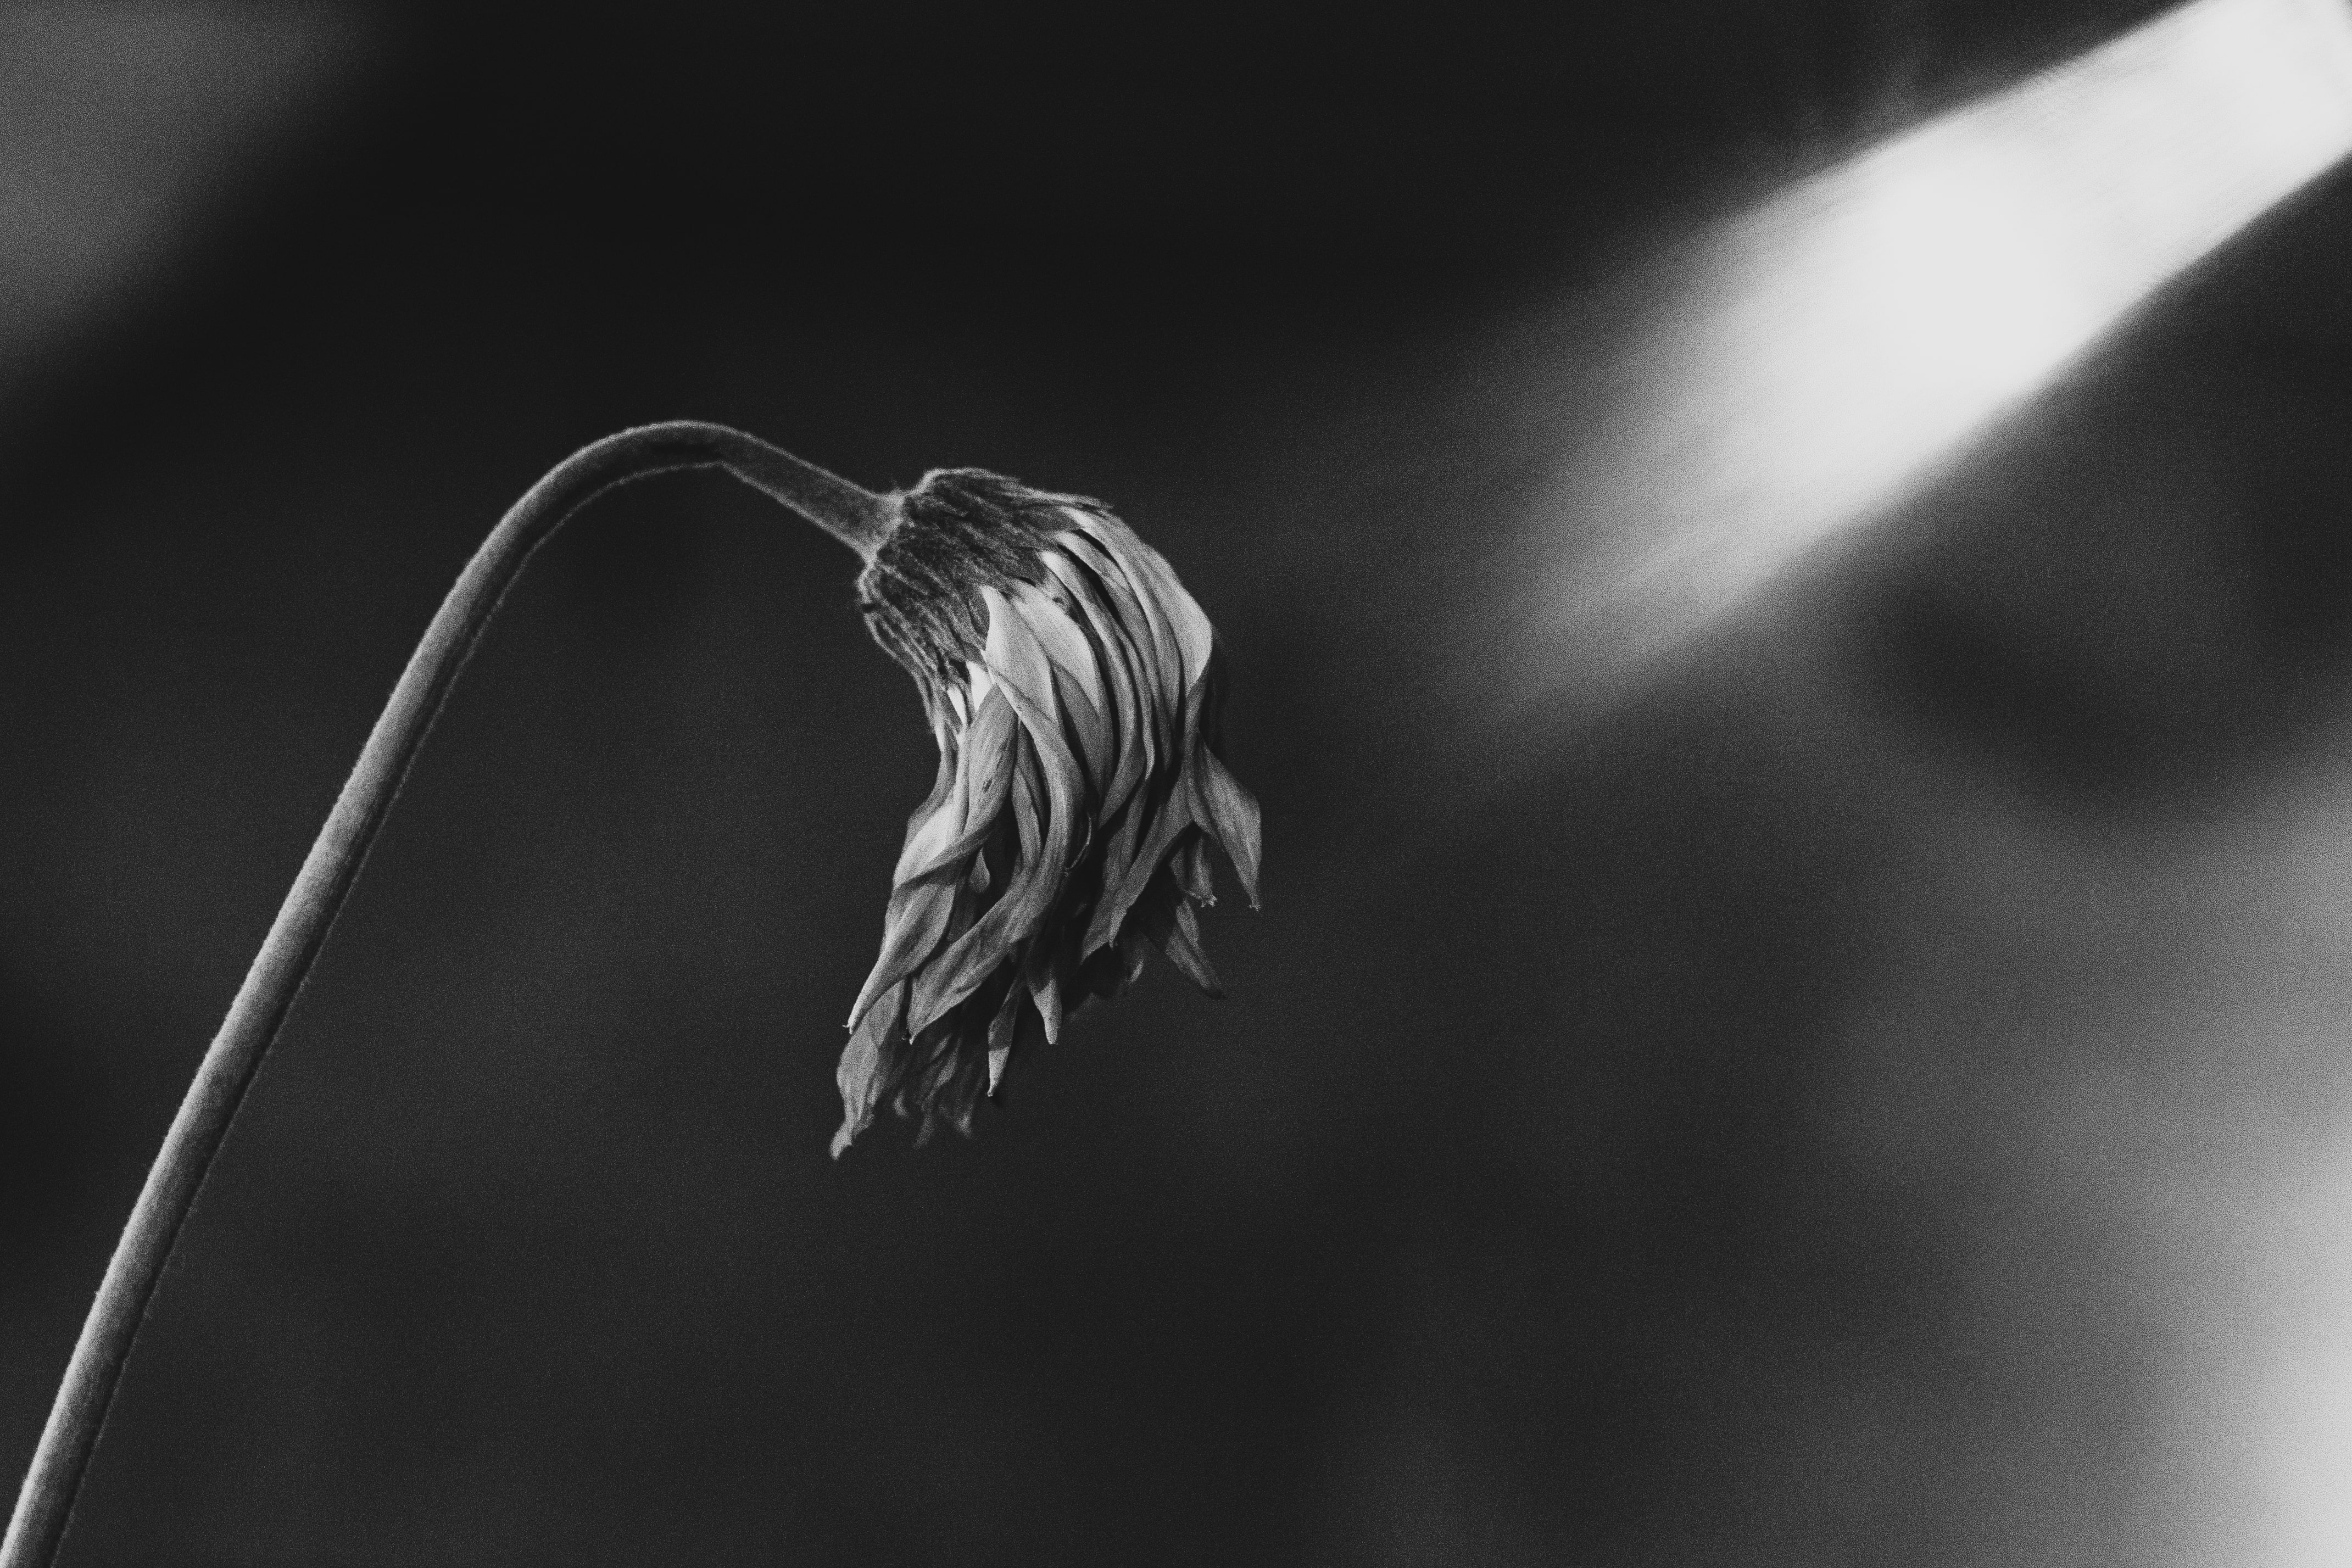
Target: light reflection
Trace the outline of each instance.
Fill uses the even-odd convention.
[[[1624,392],[1540,501],[1529,533],[1537,559],[1505,562],[1527,631],[1514,697],[1601,701],[1627,685],[1806,547],[1897,495],[2002,409],[2033,390],[2149,293],[2352,150],[2352,10],[2340,0],[2199,0],[2093,53],[1864,154],[1723,227],[1691,261],[1684,287],[1639,334],[1615,374]]]

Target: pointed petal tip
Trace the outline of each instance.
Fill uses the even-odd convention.
[[[1260,907],[1259,884],[1262,853],[1262,814],[1257,801],[1211,748],[1202,745],[1194,752],[1194,766],[1187,772],[1197,807],[1231,863],[1253,910]]]

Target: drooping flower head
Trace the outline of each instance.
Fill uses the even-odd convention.
[[[1223,850],[1255,908],[1259,852],[1258,807],[1218,757],[1221,678],[1213,627],[1166,562],[1097,501],[1038,491],[982,469],[935,470],[898,501],[898,519],[858,580],[860,603],[877,643],[916,678],[940,753],[936,785],[911,818],[895,873],[880,956],[855,1006],[838,1076],[845,1116],[833,1146],[837,1155],[885,1104],[919,1120],[923,1136],[943,1123],[967,1132],[979,1100],[994,1091],[1013,1051],[1057,1039],[1065,1017],[1089,998],[1108,998],[1138,976],[1152,946],[1212,996],[1218,983],[1201,946],[1195,908],[1214,902],[1208,845]]]

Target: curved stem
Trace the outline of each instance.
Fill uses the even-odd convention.
[[[895,521],[895,504],[736,430],[691,421],[630,429],[585,447],[549,472],[501,520],[463,570],[409,662],[209,1048],[143,1186],[77,1343],[0,1549],[0,1568],[50,1568],[129,1354],[171,1252],[233,1119],[305,980],[430,727],[468,657],[530,557],[580,506],[609,488],[657,473],[688,467],[719,466],[800,513],[869,559]]]

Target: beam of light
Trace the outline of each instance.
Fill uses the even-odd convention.
[[[2004,408],[2032,392],[2148,294],[2352,150],[2352,7],[2343,0],[2198,0],[2090,54],[1871,151],[1726,225],[1699,248],[1678,288],[1607,373],[1617,388],[1607,420],[1583,435],[1531,521],[1534,559],[1507,563],[1527,631],[1508,702],[1546,697],[1593,703],[1621,690],[1811,544],[1894,498]]]

